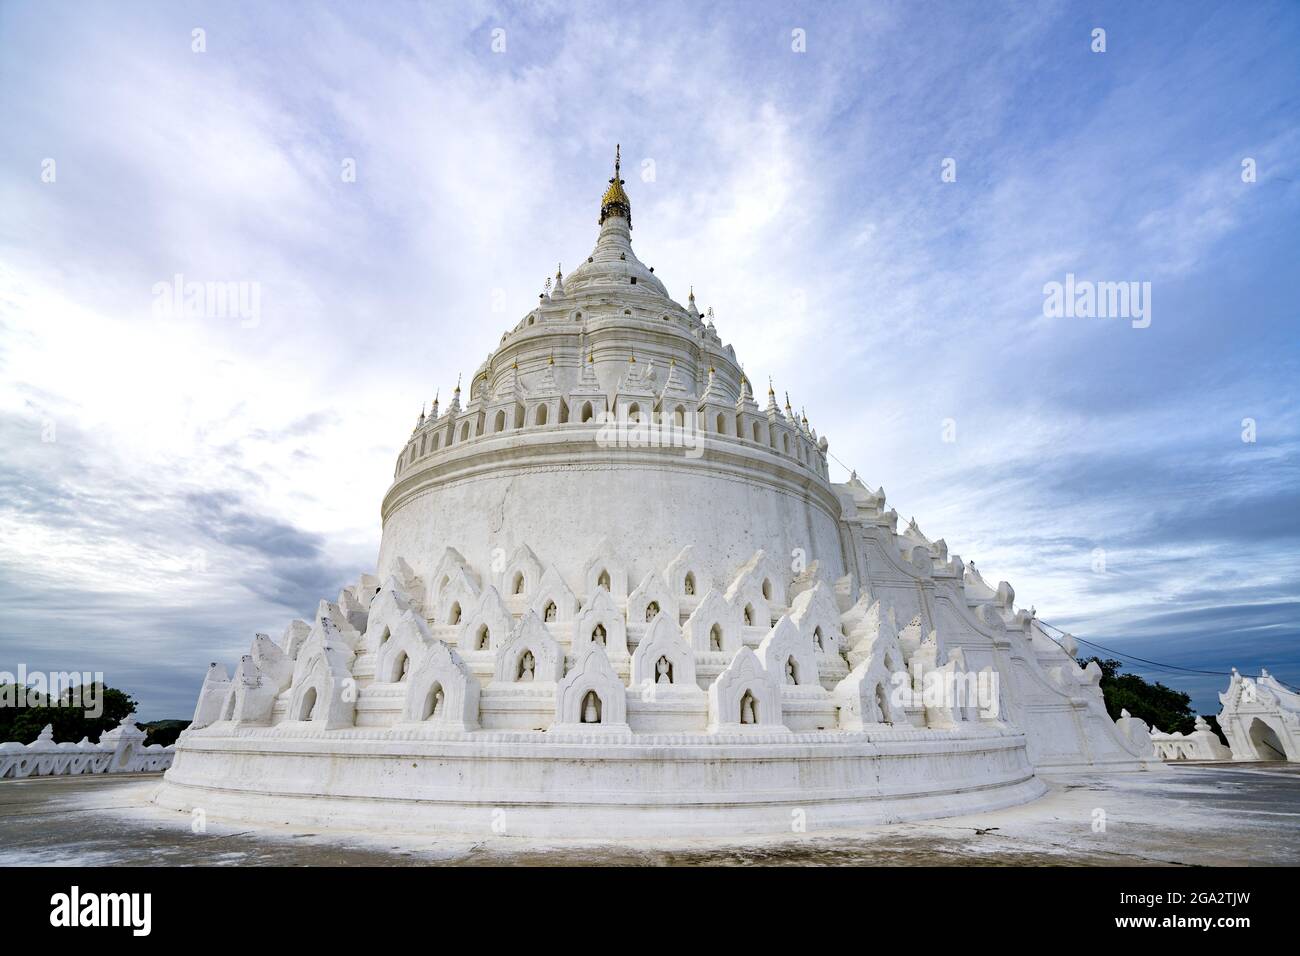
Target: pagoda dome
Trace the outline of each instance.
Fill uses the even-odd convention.
[[[624,220],[611,216],[603,225],[596,244],[589,257],[565,277],[565,294],[572,297],[591,292],[650,293],[667,300],[677,308],[682,308],[672,300],[665,286],[636,255],[631,246],[629,232]]]

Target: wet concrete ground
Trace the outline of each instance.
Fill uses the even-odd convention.
[[[58,865],[101,866],[142,865],[650,865],[1150,865],[1155,866],[1300,865],[1300,764],[1175,764],[1154,772],[1048,779],[1052,792],[1026,806],[970,816],[842,831],[817,831],[774,839],[628,841],[613,845],[594,841],[539,842],[481,834],[391,836],[345,831],[298,830],[280,825],[257,826],[209,820],[206,833],[193,834],[189,815],[155,808],[148,802],[160,775],[121,775],[0,781],[0,866]]]

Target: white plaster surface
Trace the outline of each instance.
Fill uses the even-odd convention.
[[[1197,715],[1194,730],[1189,734],[1185,735],[1180,732],[1164,733],[1154,729],[1149,733],[1153,747],[1160,758],[1165,761],[1186,760],[1207,761],[1232,759],[1232,750],[1224,745],[1202,717]]]
[[[1282,759],[1300,763],[1300,696],[1280,683],[1264,669],[1258,679],[1242,676],[1234,667],[1227,691],[1219,695],[1222,707],[1218,721],[1229,743],[1233,760],[1271,760]]]
[[[1156,765],[1150,745],[1120,732],[1104,711],[1096,668],[1081,669],[1001,582],[995,587],[912,521],[900,530],[897,512],[855,475],[841,485],[828,480],[828,440],[770,389],[761,409],[733,351],[693,302],[677,303],[631,249],[630,201],[611,183],[595,249],[567,278],[560,276],[445,407],[420,414],[381,507],[383,533],[377,566],[287,631],[279,649],[260,636],[231,679],[214,663],[158,801],[169,808],[203,806],[249,820],[271,811],[326,825],[457,827],[503,812],[520,836],[570,835],[594,824],[622,836],[779,832],[799,810],[828,827],[1004,807],[1042,794],[1038,771],[1137,770]],[[448,712],[425,706],[439,678],[425,662],[441,646],[438,673],[455,684]],[[675,426],[666,444],[640,427],[656,420]],[[880,707],[870,700],[885,681],[898,699]],[[609,407],[623,428],[591,416]],[[657,681],[661,658],[677,678]]]
[[[1300,766],[1285,763],[1192,765],[1179,763],[1141,774],[1080,774],[1044,777],[1049,792],[1026,805],[931,820],[846,829],[819,829],[730,838],[687,836],[612,840],[596,831],[572,840],[523,839],[493,831],[490,819],[456,834],[311,828],[269,815],[255,821],[226,821],[209,814],[203,832],[195,832],[193,814],[162,809],[150,802],[159,780],[134,776],[32,778],[0,784],[0,866],[89,865],[535,865],[949,865],[1300,866]],[[1097,829],[1098,811],[1104,811],[1105,829]]]

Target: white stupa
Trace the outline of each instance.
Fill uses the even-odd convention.
[[[546,290],[447,407],[419,417],[382,504],[383,533],[377,569],[287,628],[279,644],[260,634],[232,677],[213,663],[157,799],[164,806],[240,818],[358,827],[580,837],[789,833],[794,820],[811,829],[955,814],[1025,802],[1046,790],[1035,771],[1047,769],[1139,769],[1151,754],[1118,732],[1103,707],[1095,664],[1084,670],[1015,601],[1005,581],[994,588],[910,521],[901,531],[881,489],[829,480],[826,440],[770,388],[761,409],[736,358],[691,296],[680,305],[631,249],[631,208],[616,158],[591,255]]]

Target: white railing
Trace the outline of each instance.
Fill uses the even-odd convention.
[[[102,733],[100,743],[91,743],[85,738],[77,743],[55,743],[51,725],[46,725],[37,740],[29,744],[10,742],[0,744],[0,779],[13,779],[34,776],[163,771],[171,766],[174,750],[172,746],[145,746],[146,735],[129,716],[115,729]]]

